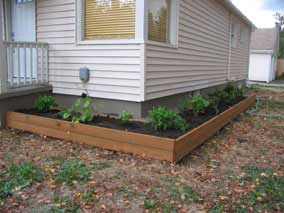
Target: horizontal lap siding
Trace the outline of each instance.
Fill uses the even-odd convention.
[[[37,3],[37,38],[39,42],[45,42],[49,43],[49,76],[50,82],[53,86],[55,93],[73,95],[79,95],[87,89],[91,97],[94,97],[134,101],[140,101],[144,99],[141,96],[141,87],[142,83],[141,72],[141,45],[130,44],[126,45],[76,45],[76,0],[39,0]],[[85,86],[80,82],[79,75],[79,68],[87,66],[91,71],[90,82]]]
[[[164,47],[147,43],[146,50],[146,66],[146,87],[145,91],[147,100],[153,99],[174,94],[191,91],[221,84],[226,83],[228,75],[229,43],[230,35],[229,31],[230,27],[230,11],[220,2],[216,0],[180,0],[179,25],[179,32],[178,37],[179,41],[178,48]]]
[[[248,40],[247,38],[245,41],[239,42],[236,48],[232,48],[231,53],[231,63],[229,76],[230,80],[240,80],[247,79],[249,67],[249,60],[250,48],[249,50],[250,42],[250,35]],[[237,17],[233,17],[233,19],[236,23],[240,25],[240,29],[247,29],[250,33],[250,30],[248,26],[244,23],[237,19]],[[238,33],[238,41],[240,41],[241,37],[240,33]]]

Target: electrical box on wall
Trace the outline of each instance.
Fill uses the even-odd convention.
[[[80,68],[80,80],[84,82],[85,83],[87,83],[89,81],[90,75],[90,71],[87,67],[84,67]]]

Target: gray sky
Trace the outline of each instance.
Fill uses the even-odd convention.
[[[274,15],[277,11],[284,14],[284,0],[232,0],[233,3],[259,28],[265,28],[274,27],[275,25],[276,19],[275,21]]]

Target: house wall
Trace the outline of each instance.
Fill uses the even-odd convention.
[[[229,61],[230,51],[230,40],[231,14],[221,1],[215,0],[180,0],[178,44],[178,48],[170,47],[166,47],[150,44],[146,44],[146,55],[145,94],[146,100],[149,100],[181,93],[210,87],[223,84],[231,80],[236,81],[246,79],[248,71],[249,59],[249,39],[231,50],[231,61]],[[233,17],[233,20],[239,22],[242,27],[246,27],[250,33],[251,29],[238,17]],[[237,39],[240,40],[240,32]]]
[[[238,29],[247,29],[249,33],[247,38],[243,41],[241,41],[241,30],[240,30],[237,36],[238,42],[236,48],[231,47],[231,59],[229,71],[229,80],[236,81],[240,80],[247,79],[248,75],[249,67],[250,49],[250,45],[251,31],[249,28],[242,20],[235,16],[234,15],[232,19],[235,23],[241,27]]]
[[[254,81],[260,81],[269,83],[273,79],[272,58],[272,54],[251,54],[250,57],[249,79],[249,80]]]
[[[143,80],[144,82],[143,74],[144,70],[141,69],[143,53],[143,45],[136,44],[114,45],[80,45],[76,44],[76,0],[37,0],[37,40],[40,42],[45,42],[49,43],[49,63],[50,73],[49,77],[50,83],[53,87],[53,92],[57,94],[80,95],[87,90],[89,95],[93,97],[131,101],[138,102],[143,101]],[[79,67],[88,67],[91,71],[91,75],[90,82],[85,86],[80,82],[79,75]]]

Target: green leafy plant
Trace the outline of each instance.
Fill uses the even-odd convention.
[[[194,96],[191,100],[189,104],[189,107],[192,111],[195,116],[201,115],[200,114],[205,112],[205,111],[208,107],[210,104],[211,103],[202,96]]]
[[[187,127],[186,121],[176,112],[172,110],[168,109],[164,107],[157,107],[159,108],[155,108],[148,113],[150,119],[150,123],[152,127],[155,131],[165,131],[169,129],[175,129],[179,130],[183,132],[186,131]]]
[[[122,123],[128,123],[132,118],[133,120],[134,116],[133,114],[126,111],[124,111],[120,114],[119,118]]]
[[[210,95],[208,101],[209,99],[209,108],[213,109],[217,115],[220,111],[219,108],[221,100],[220,97],[217,96],[213,94],[214,95]]]
[[[83,123],[92,121],[95,115],[95,108],[93,105],[90,97],[86,97],[81,99],[81,98],[76,100],[72,107],[61,112],[60,112],[59,116],[63,118],[65,120],[70,120],[74,123],[78,123],[82,122]]]
[[[43,96],[39,96],[36,100],[35,104],[35,108],[40,112],[41,112],[45,113],[50,111],[53,108],[58,106],[58,104],[56,102],[55,98],[51,96],[46,96],[47,95]]]
[[[222,101],[228,104],[234,104],[236,100],[238,97],[242,97],[244,92],[243,93],[243,89],[240,89],[231,84],[229,84],[224,90],[224,91],[220,93],[220,97]]]
[[[14,192],[26,187],[30,185],[34,182],[40,182],[43,178],[43,174],[44,174],[43,170],[36,167],[31,163],[30,162],[26,162],[20,165],[13,165],[11,166],[5,171],[0,176],[0,201],[8,196],[13,194]]]
[[[64,182],[68,185],[73,185],[74,181],[76,181],[85,182],[89,180],[90,174],[89,168],[81,161],[73,160],[68,160],[70,161],[65,161],[61,166],[58,176],[56,180],[58,182]]]

